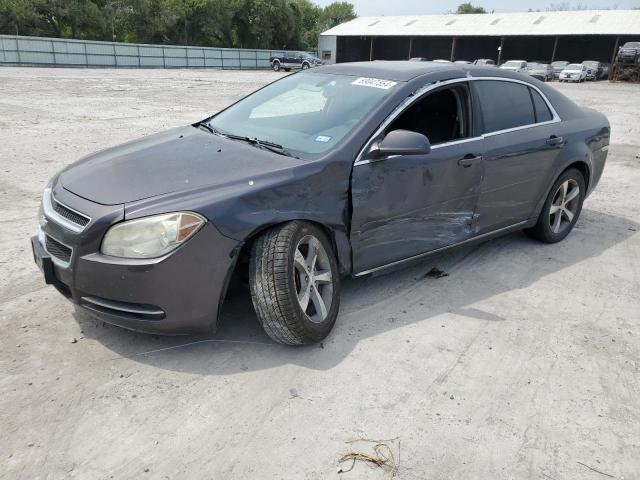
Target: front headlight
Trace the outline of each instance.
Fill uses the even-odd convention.
[[[127,258],[150,258],[159,257],[171,251],[195,234],[206,222],[204,218],[197,214],[189,212],[178,212],[153,216],[122,222],[111,227],[107,232],[102,243],[101,252],[106,255]]]

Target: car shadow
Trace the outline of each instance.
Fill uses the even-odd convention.
[[[640,231],[640,225],[628,219],[592,210],[584,210],[573,232],[562,243],[550,245],[532,240],[522,233],[515,233],[477,245],[453,250],[448,253],[430,257],[389,273],[363,278],[347,278],[343,280],[340,315],[332,332],[321,344],[298,347],[284,346],[271,341],[261,328],[253,310],[249,293],[245,290],[231,292],[225,302],[216,335],[167,337],[137,333],[95,321],[77,309],[75,315],[86,338],[92,338],[119,355],[138,362],[169,370],[209,375],[229,374],[266,369],[285,364],[294,364],[313,369],[326,370],[338,364],[364,339],[419,322],[432,322],[435,329],[440,327],[438,316],[444,313],[452,313],[483,322],[498,322],[512,316],[514,312],[489,313],[474,306],[477,302],[514,290],[526,288],[546,276],[597,256]],[[433,267],[448,274],[442,277]]]

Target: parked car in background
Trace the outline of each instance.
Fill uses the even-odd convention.
[[[622,62],[629,63],[635,63],[640,62],[640,42],[626,42],[621,48],[620,46],[617,56],[617,60]]]
[[[288,71],[295,69],[300,69],[304,70],[310,68],[322,65],[323,61],[316,57],[306,53],[294,53],[296,52],[282,56],[276,56],[270,57],[270,62],[274,71],[278,71],[282,69]]]
[[[492,59],[477,59],[472,63],[476,65],[492,66],[496,66],[496,62]]]
[[[570,64],[560,73],[559,80],[561,82],[584,82],[587,77],[587,67],[582,64]]]
[[[449,60],[443,59],[434,59],[433,62],[440,63],[453,63]]]
[[[405,61],[338,64],[286,76],[208,118],[92,154],[54,175],[45,188],[38,216],[37,235],[31,238],[34,259],[46,280],[83,312],[105,322],[140,331],[170,334],[214,332],[230,278],[247,280],[257,319],[273,340],[291,345],[319,342],[329,334],[338,316],[342,277],[366,275],[460,246],[524,229],[537,240],[551,244],[565,239],[579,219],[584,199],[595,189],[605,166],[611,128],[605,115],[577,105],[552,87],[509,71],[456,64],[443,68],[431,64]]]
[[[470,61],[462,60],[457,60],[453,63],[462,64],[471,64],[471,62]]]
[[[533,77],[537,79],[542,81],[546,81],[553,80],[554,75],[553,68],[551,65],[543,63],[528,63],[528,74]]]
[[[559,78],[560,74],[569,64],[569,62],[565,61],[555,61],[551,63],[554,73],[554,78],[557,79]]]
[[[602,70],[601,79],[607,79],[609,76],[610,67],[609,63],[602,63]]]
[[[501,65],[499,68],[503,69],[517,72],[526,73],[528,68],[527,62],[522,60],[510,60]]]
[[[602,66],[600,62],[596,61],[584,61],[581,63],[587,67],[587,80],[599,80],[602,75]]]

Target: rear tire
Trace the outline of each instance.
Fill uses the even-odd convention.
[[[535,226],[524,231],[531,237],[546,243],[555,243],[564,239],[572,230],[580,215],[586,190],[583,174],[574,167],[565,171],[555,182],[543,206]]]
[[[280,70],[280,62],[274,62],[272,65],[273,70],[277,72]]]
[[[340,296],[340,282],[338,266],[331,244],[324,232],[318,227],[307,222],[293,221],[269,230],[259,237],[252,246],[249,270],[249,281],[252,300],[257,316],[265,331],[274,341],[289,345],[299,345],[317,342],[325,338],[331,331],[338,315]]]

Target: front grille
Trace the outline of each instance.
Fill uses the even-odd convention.
[[[83,227],[87,225],[90,221],[90,219],[78,213],[59,203],[54,199],[52,197],[52,207],[55,212],[62,217],[71,222],[78,225]]]
[[[51,237],[47,235],[46,238],[46,249],[48,253],[55,257],[64,262],[69,263],[71,258],[72,250],[71,248],[59,242]]]

